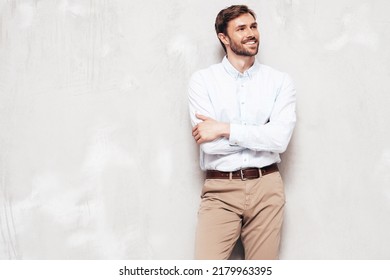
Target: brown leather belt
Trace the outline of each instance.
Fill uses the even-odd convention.
[[[240,179],[244,181],[244,180],[251,179],[256,179],[271,173],[279,171],[276,163],[274,163],[274,164],[260,168],[250,168],[242,169],[232,172],[225,172],[214,170],[207,170],[206,175],[206,179]]]

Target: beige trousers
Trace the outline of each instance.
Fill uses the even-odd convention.
[[[256,179],[243,181],[239,179],[206,179],[201,196],[201,202],[198,214],[198,222],[196,234],[195,259],[228,259],[240,235],[245,253],[245,259],[278,259],[282,223],[285,199],[283,182],[279,172],[275,172]]]

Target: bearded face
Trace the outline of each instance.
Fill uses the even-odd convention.
[[[220,38],[223,42],[226,48],[231,50],[235,54],[239,56],[247,56],[251,57],[257,55],[259,48],[259,39],[260,35],[257,27],[257,23],[255,19],[250,13],[244,14],[230,21],[229,21],[227,29],[226,34],[220,33]]]

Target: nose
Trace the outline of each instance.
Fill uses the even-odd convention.
[[[248,28],[246,34],[245,33],[246,37],[253,37],[254,35],[254,33],[252,29],[250,28]]]
[[[256,37],[256,33],[255,30],[250,29],[252,28],[248,28],[246,34],[245,34],[247,38],[252,37]]]

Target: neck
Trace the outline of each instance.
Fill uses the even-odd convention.
[[[247,56],[237,55],[234,53],[230,51],[230,53],[228,50],[227,57],[228,59],[231,64],[241,73],[243,73],[247,70],[254,64],[255,60],[255,56]]]

